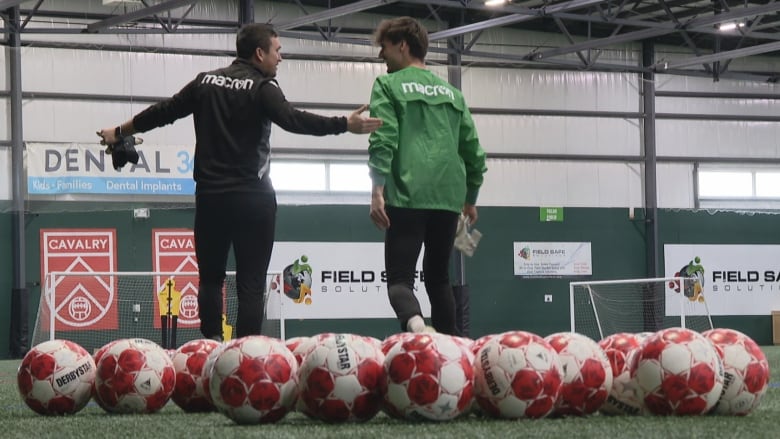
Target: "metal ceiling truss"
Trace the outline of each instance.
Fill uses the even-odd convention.
[[[369,45],[373,29],[350,28],[347,20],[340,20],[337,27],[332,26],[331,20],[367,11],[387,16],[412,15],[421,19],[433,19],[439,28],[428,35],[431,41],[448,40],[447,48],[432,47],[431,52],[470,56],[483,61],[463,62],[491,62],[516,66],[557,67],[567,69],[621,71],[654,71],[675,74],[711,75],[716,80],[723,74],[753,75],[757,78],[778,78],[777,72],[728,72],[733,59],[780,51],[780,1],[772,0],[512,0],[500,7],[488,7],[480,0],[281,0],[296,3],[304,14],[293,20],[273,23],[282,36]],[[90,14],[85,11],[45,11],[46,0],[0,0],[0,15],[17,6],[25,17],[20,33],[27,33],[232,33],[238,28],[239,22],[189,18],[199,0],[143,0],[137,9],[122,15]],[[528,49],[527,53],[508,54],[474,49],[485,30],[506,28],[563,34],[564,40],[555,47]],[[650,66],[642,66],[636,61],[597,63],[604,49],[632,42],[641,43],[646,41],[683,48],[691,53],[690,58],[671,61],[661,60]],[[34,17],[49,18],[54,16],[90,21],[81,28],[62,29],[26,26]],[[733,32],[725,33],[717,27],[728,22],[739,25]],[[187,8],[173,19],[171,9]],[[521,52],[526,44],[518,40],[516,47]],[[576,53],[576,58],[563,56]]]

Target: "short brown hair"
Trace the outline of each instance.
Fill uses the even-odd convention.
[[[376,44],[381,45],[383,41],[387,40],[394,44],[404,41],[409,45],[411,55],[423,61],[428,51],[428,35],[427,31],[416,19],[406,16],[396,18],[383,20],[378,26],[375,32],[374,37]]]
[[[243,26],[239,29],[236,39],[236,47],[237,57],[244,59],[250,59],[258,46],[266,52],[270,52],[271,43],[271,39],[278,36],[272,25],[268,24],[251,23]]]

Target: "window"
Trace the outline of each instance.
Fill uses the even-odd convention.
[[[364,162],[343,162],[291,160],[273,160],[271,164],[271,171],[270,176],[277,191],[288,191],[320,193],[325,192],[333,192],[370,193],[371,187],[371,182],[368,172],[368,165]]]
[[[708,165],[699,167],[697,171],[698,194],[697,207],[708,208],[744,209],[763,210],[770,209],[775,210],[780,209],[780,171],[769,167],[729,166],[722,166]]]

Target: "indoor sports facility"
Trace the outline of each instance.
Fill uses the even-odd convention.
[[[11,436],[94,437],[100,430],[128,435],[270,437],[333,436],[464,437],[774,437],[780,405],[780,219],[780,2],[767,0],[0,0],[0,301],[0,426]],[[383,19],[414,17],[428,30],[427,69],[463,93],[488,160],[470,254],[452,251],[450,278],[456,300],[457,336],[403,334],[387,297],[383,232],[371,223],[367,135],[305,136],[272,127],[270,173],[277,199],[275,241],[264,292],[263,336],[246,340],[233,336],[237,317],[236,262],[231,252],[223,292],[223,344],[204,343],[199,321],[199,278],[193,231],[195,134],[192,117],[137,135],[139,162],[116,169],[95,131],[124,122],[151,105],[173,96],[199,73],[227,66],[236,58],[236,31],[248,23],[272,23],[282,46],[276,79],[287,100],[299,109],[326,116],[345,116],[369,101],[375,79],[388,73],[372,34]],[[427,323],[431,315],[420,257],[413,286]],[[132,387],[119,369],[130,354],[146,358]],[[532,395],[520,395],[527,372],[545,385]],[[593,376],[603,377],[601,384],[582,384]],[[196,395],[182,396],[185,380]],[[249,373],[267,367],[266,379]],[[587,364],[603,368],[589,374]]]

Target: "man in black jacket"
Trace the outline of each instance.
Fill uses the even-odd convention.
[[[270,152],[269,138],[272,122],[293,133],[316,135],[340,134],[346,131],[361,134],[373,132],[382,124],[380,119],[360,116],[367,106],[362,106],[348,117],[326,117],[295,109],[287,100],[275,80],[278,65],[282,60],[278,35],[269,24],[248,24],[239,29],[236,40],[237,58],[227,67],[199,74],[174,96],[147,108],[119,126],[102,129],[98,133],[103,143],[113,145],[124,137],[172,123],[193,113],[196,141],[193,176],[196,183],[194,234],[200,281],[198,299],[202,333],[205,338],[222,339],[222,291],[229,251],[232,243],[236,261],[238,304],[236,337],[260,334],[263,314],[263,293],[274,240],[276,198],[269,176]]]

